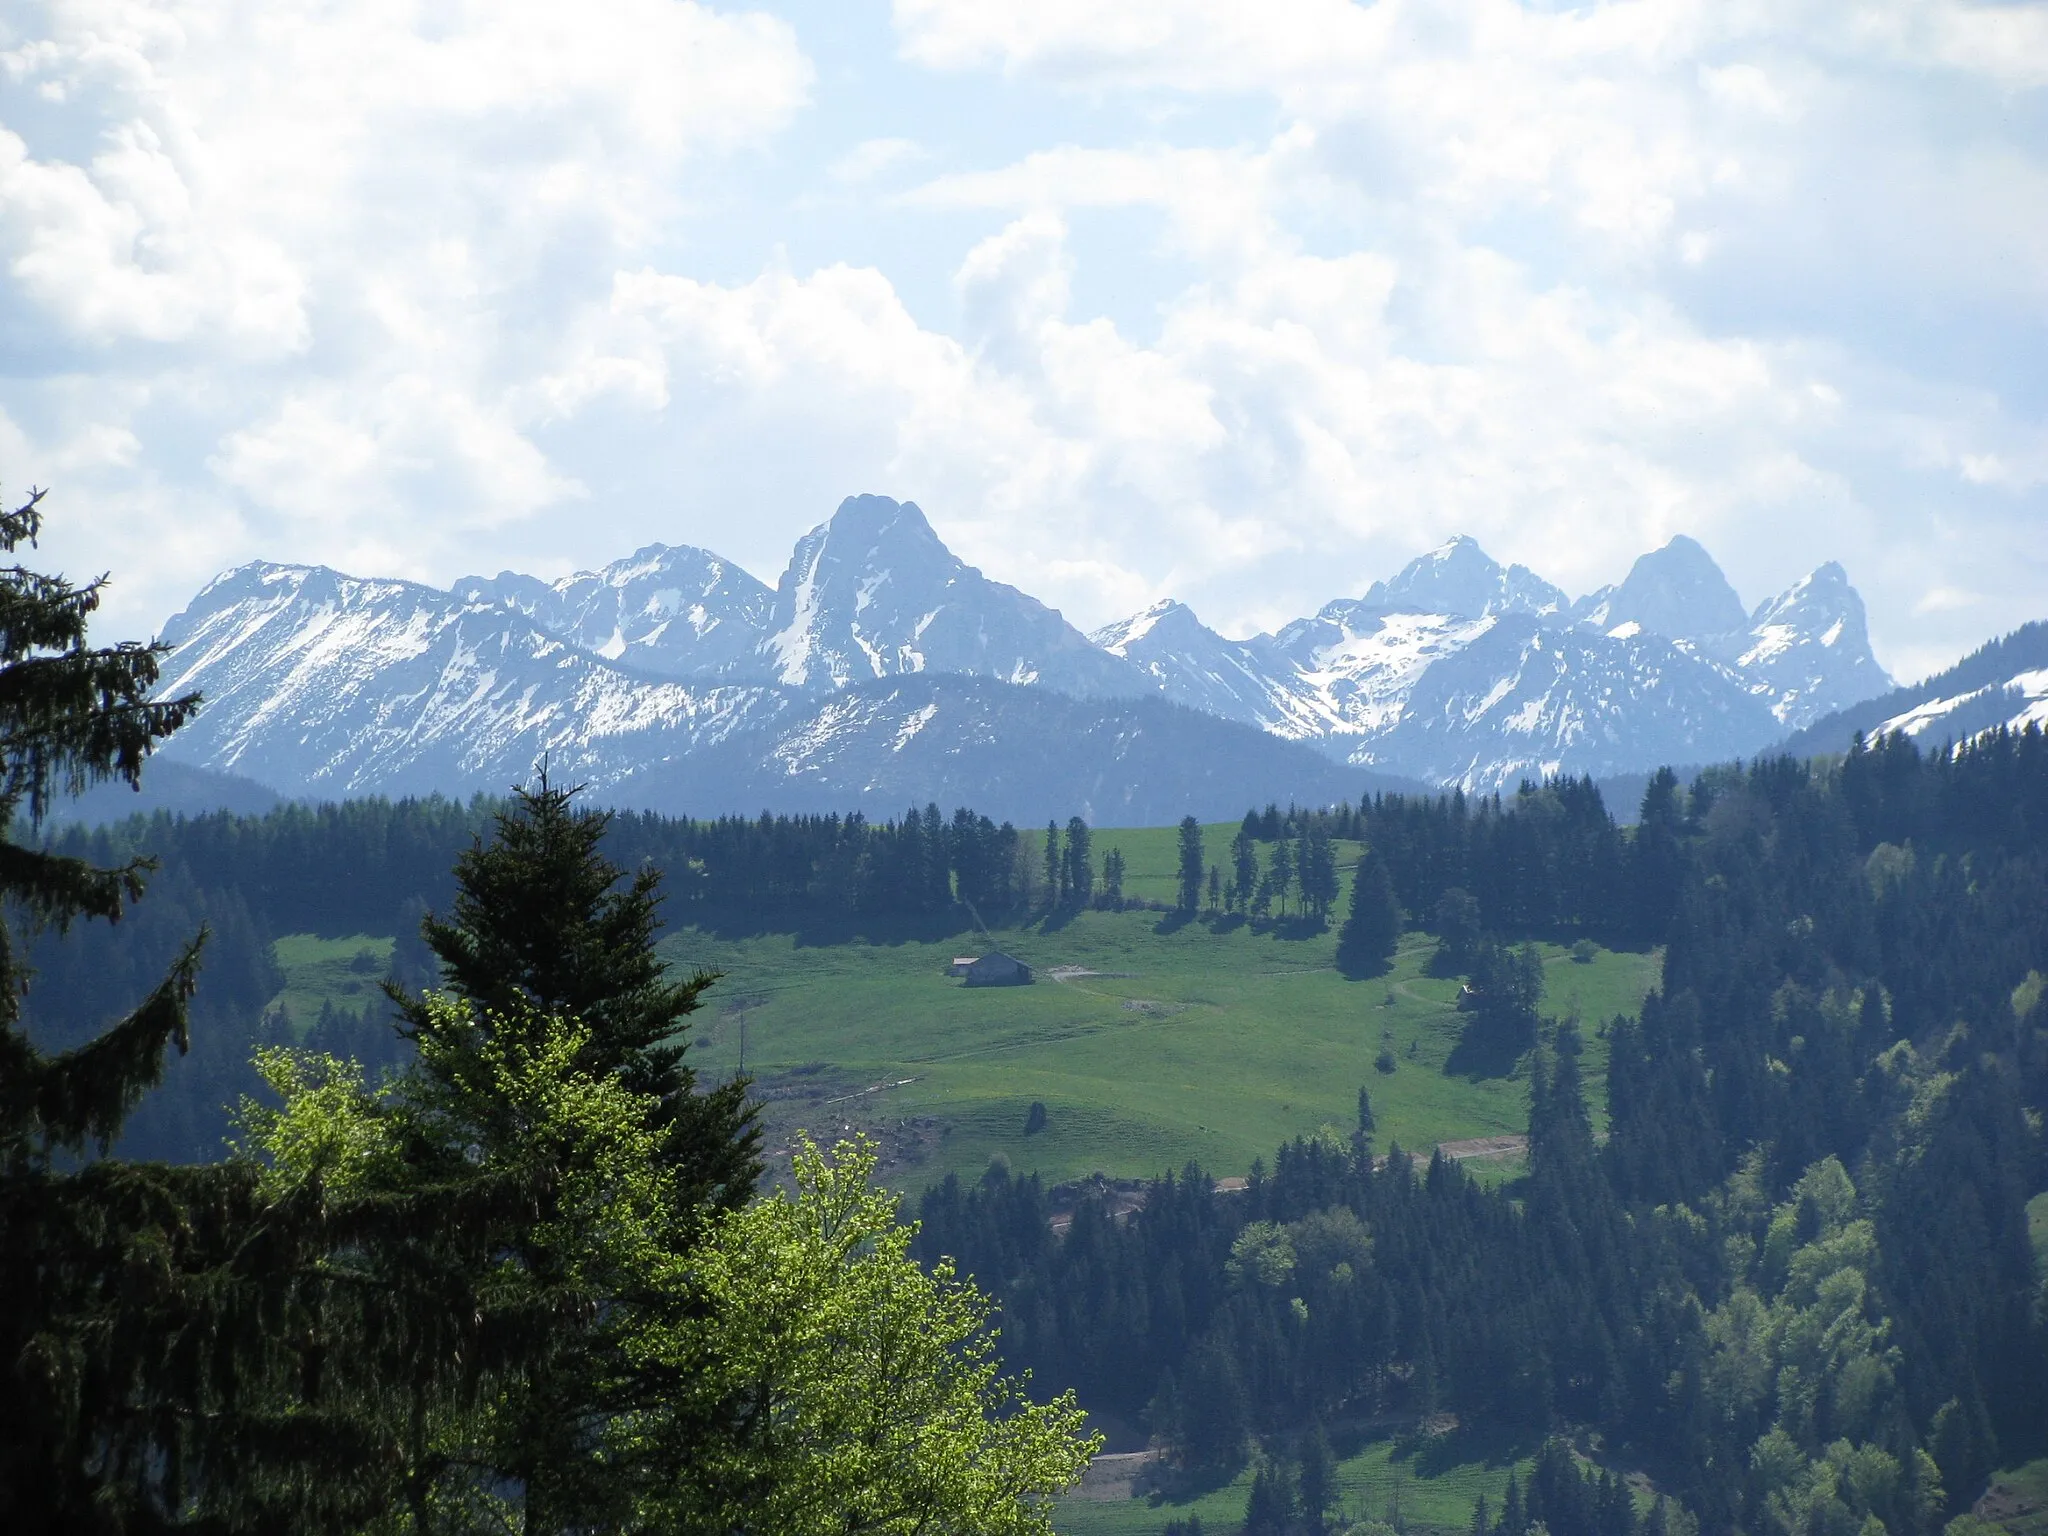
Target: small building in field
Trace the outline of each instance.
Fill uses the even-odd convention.
[[[971,956],[953,957],[950,963],[947,974],[951,977],[965,977],[976,962],[978,957]]]
[[[986,986],[1031,984],[1034,978],[1031,967],[1011,956],[998,952],[991,952],[973,960],[965,970],[965,985],[970,986]]]

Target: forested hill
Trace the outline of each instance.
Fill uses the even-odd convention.
[[[1924,756],[1899,738],[1824,770],[1783,759],[1681,785],[1668,774],[1652,784],[1627,863],[1608,868],[1605,887],[1666,936],[1664,984],[1638,1018],[1587,1022],[1609,1032],[1609,1138],[1595,1143],[1578,1078],[1579,1027],[1547,1022],[1532,1063],[1529,1173],[1508,1190],[1484,1190],[1440,1157],[1425,1168],[1374,1142],[1368,1097],[1352,1143],[1294,1142],[1240,1192],[1218,1193],[1200,1168],[1161,1178],[1123,1220],[1085,1200],[1055,1240],[1039,1181],[996,1168],[973,1189],[951,1180],[924,1198],[922,1243],[999,1292],[1010,1359],[1168,1437],[1192,1486],[1224,1476],[1257,1440],[1312,1482],[1321,1424],[1446,1413],[1533,1436],[1592,1433],[1611,1461],[1642,1468],[1713,1532],[1932,1532],[1978,1496],[1990,1468],[2041,1454],[2048,1424],[2043,1280],[2028,1242],[2026,1200],[2048,1185],[2048,739],[1997,732],[1954,756]],[[1636,1519],[1565,1461],[1549,1463],[1547,1504],[1500,1510],[1496,1534],[1629,1532]],[[1409,807],[1411,834],[1456,841],[1456,810]],[[1292,1496],[1278,1473],[1254,1486],[1268,1514]]]
[[[1505,798],[1386,797],[1318,810],[1252,812],[1241,829],[1247,877],[1291,843],[1297,862],[1343,838],[1363,842],[1380,891],[1439,941],[1439,969],[1470,979],[1467,1031],[1494,1031],[1532,1088],[1528,1173],[1503,1189],[1482,1188],[1447,1160],[1421,1165],[1376,1140],[1366,1095],[1355,1137],[1293,1142],[1230,1194],[1197,1167],[1161,1175],[1134,1213],[1084,1199],[1055,1236],[1046,1189],[1005,1169],[935,1188],[923,1203],[925,1257],[951,1256],[1001,1298],[1005,1357],[1162,1436],[1192,1487],[1227,1474],[1261,1445],[1273,1469],[1317,1444],[1316,1426],[1447,1415],[1528,1439],[1568,1433],[1648,1477],[1708,1531],[1922,1535],[1971,1502],[1991,1468],[2040,1453],[2048,1415],[2043,1283],[2027,1239],[2026,1200],[2048,1186],[2048,739],[1999,730],[1951,755],[1894,738],[1821,764],[1782,759],[1649,783],[1635,828],[1618,828],[1591,782],[1567,779]],[[202,918],[214,931],[195,1008],[195,1051],[135,1118],[129,1150],[183,1157],[212,1155],[277,978],[269,940],[284,933],[399,934],[399,979],[428,979],[417,918],[451,900],[450,870],[493,807],[425,800],[149,821],[55,836],[101,863],[148,851],[162,866],[133,921],[39,942],[28,1014],[59,1036],[95,1028]],[[604,844],[617,864],[665,868],[668,922],[829,937],[951,931],[1036,918],[1100,884],[1046,858],[1042,834],[932,807],[898,817],[614,818]],[[1538,1021],[1514,946],[1530,938],[1664,946],[1662,985],[1636,1018]],[[1489,1519],[1492,1536],[1634,1533],[1638,1516],[1555,1454]],[[323,1020],[314,1043],[373,1061],[396,1047],[381,1019]],[[1605,1035],[1609,1134],[1596,1141],[1580,1075],[1580,1042]],[[1247,899],[1234,878],[1209,900],[1219,923]],[[1286,1503],[1276,1470],[1260,1497]]]
[[[449,909],[456,860],[490,824],[495,802],[430,799],[281,807],[264,816],[156,814],[111,827],[55,829],[52,847],[108,866],[140,854],[160,863],[147,898],[118,929],[91,923],[37,939],[28,1018],[45,1043],[65,1046],[91,1037],[203,922],[212,931],[195,1007],[194,1046],[128,1122],[125,1152],[189,1162],[217,1156],[231,1106],[257,1087],[248,1062],[256,1046],[294,1038],[380,1066],[400,1051],[373,974],[357,979],[368,1008],[289,1020],[264,1011],[283,985],[271,948],[284,935],[395,937],[391,973],[409,986],[430,979],[431,959],[418,935],[424,913]],[[1083,901],[1121,902],[1102,849],[1090,854],[1071,817],[1049,867],[1043,829],[1019,830],[962,808],[948,816],[929,806],[880,823],[855,815],[729,817],[708,821],[626,812],[611,817],[604,847],[621,867],[662,869],[665,922],[731,933],[797,932],[810,941],[943,935],[1046,918]],[[1384,797],[1310,811],[1271,807],[1245,817],[1243,845],[1217,895],[1240,913],[1261,910],[1254,887],[1284,844],[1303,868],[1302,892],[1320,912],[1338,899],[1341,876],[1329,859],[1332,842],[1365,840],[1381,850],[1401,902],[1429,919],[1448,888],[1472,892],[1479,920],[1502,931],[1625,941],[1653,936],[1639,918],[1670,903],[1638,888],[1666,876],[1639,866],[1589,780],[1565,780],[1512,797]]]

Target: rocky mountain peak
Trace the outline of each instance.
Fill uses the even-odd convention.
[[[951,553],[915,504],[865,494],[845,499],[832,518],[800,539],[777,588],[767,636],[757,650],[768,677],[794,687],[842,687],[864,680],[920,672],[952,672],[1039,684],[1089,698],[1146,692],[1145,680],[1120,659],[1097,648],[1055,611],[1014,588],[992,581]]]
[[[1864,606],[1840,563],[1825,563],[1778,595],[1760,604],[1751,618],[1747,646],[1738,660],[1743,672],[1771,690],[1778,719],[1794,730],[1890,689],[1892,681],[1871,652]]]
[[[1091,642],[1109,653],[1129,658],[1135,648],[1173,642],[1209,633],[1189,607],[1176,599],[1162,599],[1136,614],[1098,629],[1089,635]]]
[[[1661,548],[1637,558],[1623,583],[1599,595],[1582,621],[1607,633],[1627,623],[1669,639],[1693,641],[1711,653],[1732,656],[1742,650],[1741,640],[1749,624],[1749,615],[1721,569],[1704,547],[1688,536],[1678,535]]]
[[[496,603],[530,617],[544,629],[598,655],[663,677],[712,678],[746,671],[766,629],[774,593],[751,574],[710,551],[692,546],[670,546],[656,543],[594,571],[579,572],[551,583],[508,570],[493,578],[467,577],[454,584],[453,595],[464,602]]]
[[[1460,535],[1412,561],[1390,580],[1374,583],[1363,598],[1363,607],[1378,610],[1442,614],[1476,618],[1519,612],[1539,617],[1564,612],[1569,603],[1564,593],[1523,565],[1500,566],[1471,536]]]

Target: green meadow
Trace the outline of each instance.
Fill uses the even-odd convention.
[[[1380,1521],[1404,1530],[1462,1532],[1469,1531],[1474,1504],[1482,1496],[1498,1510],[1511,1468],[1527,1478],[1534,1447],[1501,1439],[1454,1433],[1430,1438],[1406,1436],[1372,1439],[1338,1463],[1339,1509],[1344,1519]],[[1063,1536],[1157,1536],[1167,1521],[1199,1517],[1206,1532],[1222,1536],[1241,1528],[1252,1477],[1250,1467],[1228,1484],[1192,1497],[1160,1499],[1147,1495],[1118,1497],[1119,1488],[1099,1484],[1100,1473],[1090,1474],[1093,1487],[1059,1500],[1053,1522]]]
[[[698,1071],[721,1078],[744,1067],[766,1102],[772,1131],[806,1129],[821,1139],[864,1128],[884,1141],[891,1176],[912,1189],[950,1173],[977,1174],[996,1156],[1055,1182],[1096,1173],[1137,1179],[1196,1160],[1216,1174],[1242,1173],[1286,1139],[1354,1127],[1358,1088],[1369,1088],[1380,1140],[1423,1152],[1437,1143],[1520,1133],[1527,1127],[1525,1064],[1472,1054],[1463,1046],[1468,1017],[1454,1006],[1459,981],[1425,974],[1434,940],[1408,934],[1389,976],[1352,982],[1334,969],[1334,933],[1287,939],[1237,924],[1186,923],[1153,912],[1084,912],[1066,921],[997,933],[998,944],[1035,967],[1040,980],[1026,987],[969,988],[945,974],[950,957],[976,949],[956,941],[804,947],[785,934],[730,940],[691,931],[663,944],[675,963],[722,972],[696,1027]],[[1545,946],[1546,1011],[1584,1017],[1584,1071],[1596,1119],[1604,1116],[1605,1042],[1595,1021],[1636,1010],[1656,975],[1653,955],[1603,952],[1581,965],[1559,946]],[[1033,1102],[1046,1106],[1044,1128],[1025,1134]]]
[[[292,935],[277,940],[272,951],[286,978],[286,987],[269,1003],[272,1010],[282,1007],[301,1034],[317,1020],[324,1002],[359,1013],[368,1005],[381,1002],[381,979],[389,973],[393,938],[358,935],[330,940],[309,935]]]
[[[1036,969],[1033,986],[970,988],[946,974],[950,959],[992,947],[973,930],[937,939],[817,941],[784,932],[730,936],[690,928],[665,937],[660,951],[676,967],[720,972],[694,1021],[693,1062],[714,1081],[743,1071],[754,1079],[773,1150],[784,1151],[800,1128],[825,1141],[863,1130],[883,1143],[886,1175],[912,1193],[952,1172],[977,1176],[995,1156],[1055,1183],[1092,1174],[1139,1179],[1195,1161],[1219,1176],[1243,1173],[1286,1139],[1354,1128],[1358,1088],[1369,1088],[1381,1148],[1394,1141],[1411,1150],[1526,1130],[1526,1063],[1471,1051],[1455,978],[1427,974],[1435,941],[1419,931],[1405,935],[1390,975],[1350,981],[1334,966],[1334,921],[1312,932],[1299,918],[1257,928],[1240,920],[1151,910],[1085,911],[996,930],[993,943]],[[1601,951],[1581,964],[1564,947],[1544,945],[1546,1014],[1581,1016],[1585,1083],[1596,1120],[1604,1119],[1605,1020],[1636,1011],[1657,974],[1656,954]],[[279,998],[303,1029],[326,998],[356,1010],[373,1001],[390,953],[390,939],[290,937],[276,945],[289,984]],[[1166,903],[1175,891],[1176,828],[1097,830],[1096,866],[1113,846],[1125,854],[1127,897]],[[1204,828],[1205,858],[1226,860],[1235,823]],[[1512,1177],[1520,1163],[1512,1153],[1470,1164],[1482,1179]],[[1045,1105],[1044,1127],[1026,1135],[1032,1104]],[[1359,850],[1339,845],[1346,870]]]

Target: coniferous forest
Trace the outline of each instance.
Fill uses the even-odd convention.
[[[0,1528],[36,1531],[1032,1531],[1089,1454],[1082,1409],[1143,1425],[1187,1488],[1255,1469],[1243,1529],[1258,1536],[1331,1530],[1333,1446],[1364,1425],[1501,1430],[1542,1449],[1497,1508],[1473,1509],[1476,1536],[1934,1533],[1965,1512],[1993,1470],[2048,1450],[2048,1293],[2028,1236],[2026,1202],[2048,1182],[2048,738],[2000,731],[1948,751],[1861,740],[1846,757],[1653,777],[1633,827],[1619,827],[1590,781],[1247,814],[1226,865],[1204,864],[1200,827],[1183,824],[1176,914],[1335,925],[1345,975],[1376,976],[1405,929],[1431,934],[1441,971],[1468,979],[1469,1031],[1528,1070],[1527,1173],[1496,1186],[1381,1139],[1364,1085],[1351,1131],[1284,1144],[1237,1189],[1206,1168],[1163,1169],[1132,1209],[1084,1193],[1055,1230],[1052,1191],[1005,1167],[932,1187],[905,1226],[863,1147],[801,1151],[784,1187],[766,1185],[745,1081],[698,1082],[686,1046],[710,977],[670,974],[653,951],[662,926],[939,935],[1121,897],[1121,853],[1096,865],[1085,821],[1026,834],[971,812],[693,820],[598,813],[543,776],[508,802],[374,802],[37,833],[51,795],[137,775],[203,700],[151,701],[157,652],[86,644],[97,592],[17,569],[0,577],[0,712],[9,939],[0,956]],[[273,938],[398,932],[377,1006],[295,1030],[263,1011],[280,987]],[[1661,983],[1634,1018],[1542,1018],[1532,940],[1662,947]],[[1607,1042],[1606,1125],[1597,1132],[1580,1063],[1590,1031]],[[34,539],[35,500],[0,521],[7,549]],[[191,1054],[176,1093],[152,1091],[172,1050]],[[1361,845],[1345,900],[1335,845]]]

